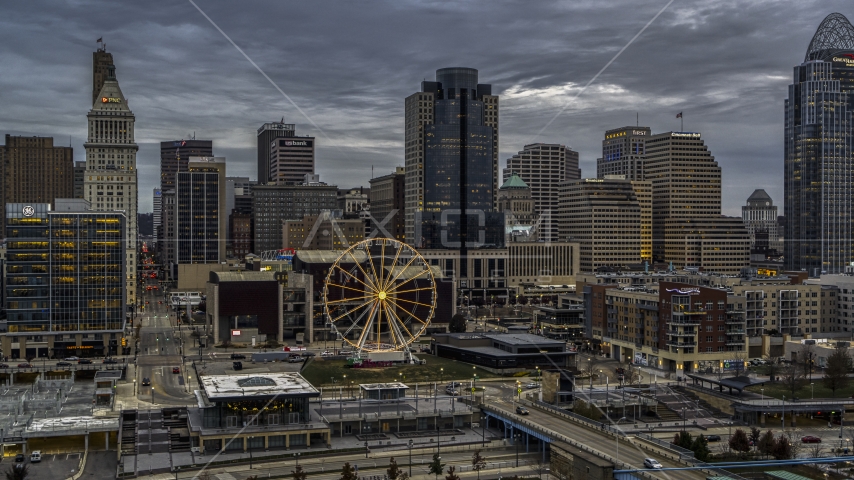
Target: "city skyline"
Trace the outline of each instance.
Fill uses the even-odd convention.
[[[281,119],[317,139],[317,171],[323,180],[343,187],[368,186],[371,165],[375,176],[387,175],[404,162],[404,120],[402,99],[440,67],[461,66],[477,68],[503,102],[498,155],[500,165],[530,142],[561,143],[580,152],[582,177],[593,177],[605,130],[635,124],[636,113],[653,134],[681,129],[675,113],[684,112],[685,131],[700,131],[723,170],[723,214],[736,215],[754,188],[764,188],[779,206],[783,201],[782,111],[793,66],[799,63],[817,25],[829,12],[849,13],[842,2],[806,3],[755,2],[748,5],[674,2],[573,102],[580,89],[668,3],[659,1],[621,10],[619,1],[601,6],[528,5],[522,19],[514,7],[490,8],[483,20],[484,34],[457,33],[450,27],[481,8],[476,4],[447,7],[413,4],[365,8],[270,4],[304,21],[288,27],[288,36],[275,43],[277,15],[244,16],[237,7],[222,3],[197,4],[305,113],[304,117],[190,4],[131,6],[115,12],[94,1],[83,6],[60,6],[44,12],[29,5],[10,5],[3,51],[8,73],[2,81],[7,108],[0,114],[1,133],[55,137],[55,145],[65,145],[70,134],[76,161],[84,160],[85,123],[79,113],[90,110],[91,56],[102,36],[117,66],[119,82],[137,118],[139,189],[149,193],[159,181],[159,142],[192,136],[213,140],[215,155],[229,157],[229,174],[255,177],[257,125]],[[424,39],[432,40],[435,54],[409,55]],[[152,211],[150,195],[140,195],[140,212]],[[464,42],[471,46],[461,50],[449,46]],[[32,48],[50,42],[52,49]]]

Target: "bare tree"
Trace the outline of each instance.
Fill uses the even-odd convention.
[[[481,449],[476,449],[473,454],[471,461],[473,470],[477,471],[478,479],[480,478],[480,471],[485,468],[487,463],[485,458],[481,454]]]
[[[551,473],[554,474],[557,480],[570,480],[572,476],[571,471],[569,464],[565,461],[561,461],[552,463],[551,468]]]
[[[549,468],[548,463],[542,461],[541,457],[538,457],[537,461],[532,467],[533,471],[537,474],[538,477],[542,479],[543,475],[548,472]]]
[[[747,352],[743,350],[736,351],[730,352],[730,357],[733,361],[733,365],[732,376],[736,377],[744,375],[746,371],[745,369],[745,365],[747,361]]]
[[[785,436],[788,440],[791,453],[791,458],[798,458],[800,453],[802,449],[802,443],[797,436],[795,432],[790,430],[786,432]]]
[[[810,458],[819,458],[823,456],[825,452],[824,446],[820,443],[814,443],[805,449],[807,454]],[[817,466],[817,464],[813,464]]]
[[[784,366],[780,370],[780,381],[791,394],[792,400],[795,396],[795,393],[805,384],[803,367],[793,361],[793,362]]]

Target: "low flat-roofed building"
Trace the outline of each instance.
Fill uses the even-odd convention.
[[[367,384],[361,384],[359,385],[362,398],[375,400],[379,399],[384,400],[402,398],[405,396],[409,387],[401,382],[391,382],[387,383]]]
[[[539,334],[549,338],[570,341],[581,341],[584,336],[585,325],[584,320],[585,307],[581,304],[558,308],[541,306],[534,310],[534,322]]]
[[[296,372],[221,375],[200,375],[199,380],[201,389],[196,392],[198,407],[188,407],[188,420],[192,445],[199,448],[201,453],[228,450],[246,451],[249,447],[258,449],[328,446],[330,429],[323,419],[311,416],[310,400],[320,396],[320,392]]]
[[[521,333],[451,333],[447,334],[433,334],[431,344],[431,350],[434,355],[474,364],[498,372],[503,372],[508,369],[530,369],[536,366],[561,367],[568,367],[575,356],[575,352],[567,351],[565,341],[549,339],[536,335]]]

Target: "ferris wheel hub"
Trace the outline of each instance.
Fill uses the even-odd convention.
[[[384,291],[380,291],[378,295],[378,298],[381,300],[385,300],[387,295],[388,294]]]

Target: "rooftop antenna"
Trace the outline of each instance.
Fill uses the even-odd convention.
[[[639,126],[639,112],[636,112],[636,126],[640,127]]]

